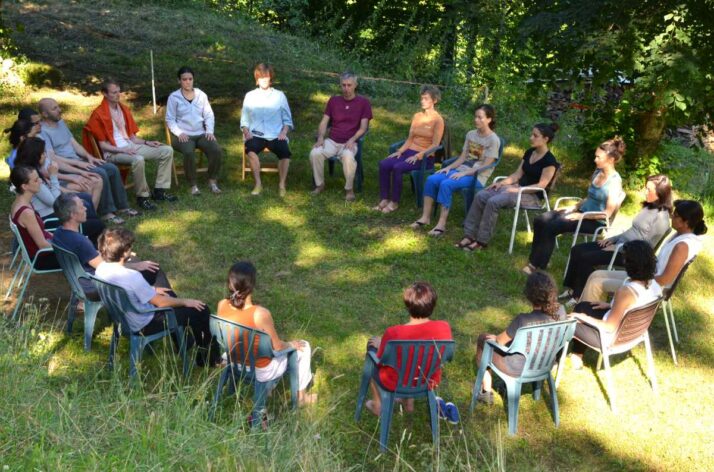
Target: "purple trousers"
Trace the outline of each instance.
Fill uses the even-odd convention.
[[[405,162],[407,158],[412,157],[420,151],[408,149],[402,153],[402,155],[396,158],[387,158],[379,162],[379,172],[380,198],[383,200],[390,200],[394,202],[399,202],[403,184],[402,178],[404,173],[419,169],[422,166],[420,160],[413,164]],[[429,158],[426,168],[433,168],[433,159]]]

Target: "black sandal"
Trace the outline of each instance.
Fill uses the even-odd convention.
[[[461,249],[465,248],[465,247],[469,246],[475,242],[475,240],[469,237],[464,237],[462,240],[455,244],[454,243],[454,247]],[[466,241],[465,243],[461,241]]]
[[[472,243],[461,248],[465,251],[470,252],[479,251],[486,248],[486,246],[482,244],[477,241],[473,241]]]
[[[428,223],[424,223],[417,220],[410,225],[410,228],[415,229],[420,229],[428,225]]]

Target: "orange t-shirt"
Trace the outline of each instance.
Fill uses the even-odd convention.
[[[412,121],[410,131],[412,135],[412,142],[409,148],[419,151],[423,151],[429,149],[436,143],[440,143],[444,132],[444,121],[440,114],[436,113],[432,116],[428,116],[422,112],[414,114]]]
[[[239,309],[230,304],[229,300],[225,299],[219,302],[217,309],[217,314],[220,318],[252,328],[257,328],[254,319],[254,314],[257,307],[256,304],[247,309]],[[271,359],[266,357],[261,357],[255,359],[255,367],[260,368],[265,367],[269,364]],[[259,344],[259,339],[257,336],[254,342],[254,355],[257,355]],[[248,332],[244,330],[244,346],[248,341]],[[237,344],[238,332],[236,329],[233,336]],[[248,358],[248,353],[244,352],[244,358]],[[238,359],[232,359],[233,362],[238,362]],[[235,351],[233,346],[231,352]]]

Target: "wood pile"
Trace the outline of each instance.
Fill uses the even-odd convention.
[[[714,152],[714,130],[705,125],[696,125],[694,126],[683,126],[667,130],[667,134],[670,139],[679,143],[687,147],[692,147],[703,148],[710,152]]]

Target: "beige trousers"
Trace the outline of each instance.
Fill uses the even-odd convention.
[[[158,160],[158,167],[155,184],[154,188],[163,189],[170,189],[173,158],[173,150],[171,146],[167,145],[162,145],[155,147],[144,145],[137,145],[137,153],[133,155],[121,153],[106,153],[106,161],[116,164],[130,164],[132,167],[132,175],[137,197],[150,197],[150,191],[145,174],[145,160]]]
[[[592,302],[603,301],[607,301],[607,297],[608,293],[613,293],[617,291],[627,278],[626,272],[619,270],[612,271],[604,270],[596,270],[589,277],[584,288],[579,301],[587,301]]]
[[[345,177],[345,190],[352,190],[357,167],[357,164],[354,156],[354,152],[348,149],[342,144],[337,143],[328,138],[324,140],[323,146],[312,149],[309,156],[313,172],[314,181],[316,186],[324,185],[324,161],[333,156],[338,156],[342,163],[343,172]]]

